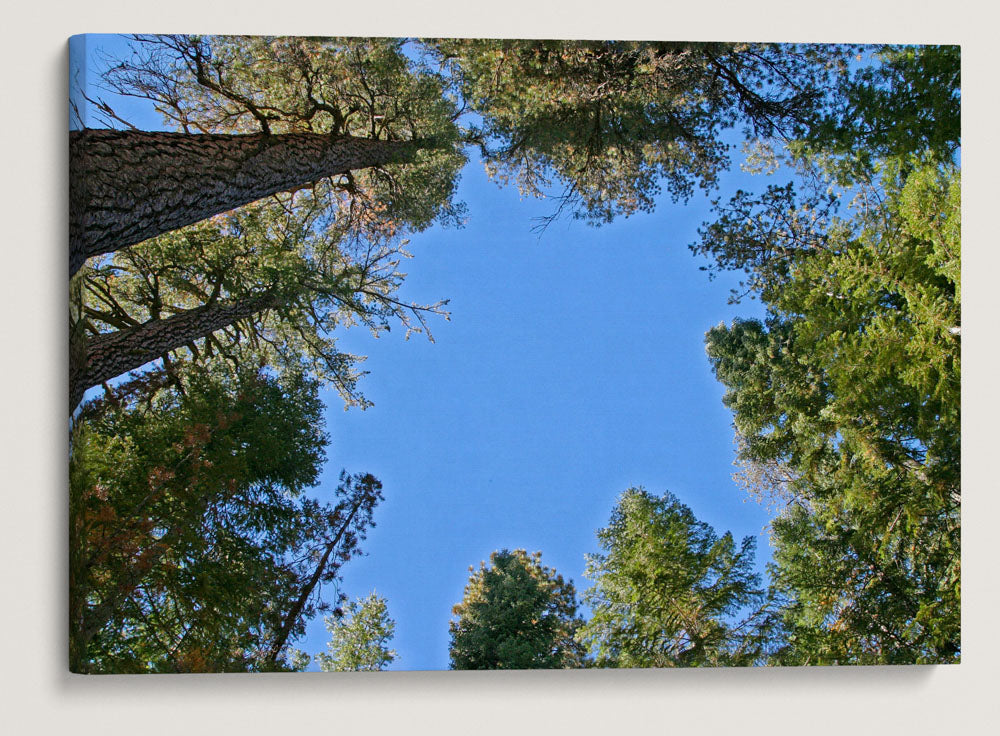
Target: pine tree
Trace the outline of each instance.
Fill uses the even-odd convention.
[[[770,131],[803,125],[822,96],[827,65],[842,53],[840,48],[679,44],[428,42],[419,61],[405,54],[405,39],[339,39],[206,36],[136,36],[131,56],[107,61],[102,82],[117,93],[151,100],[175,132],[88,130],[71,133],[71,272],[90,258],[84,284],[74,283],[71,301],[71,412],[86,389],[152,360],[202,351],[240,360],[250,337],[251,360],[285,360],[304,353],[318,375],[336,385],[348,403],[365,403],[354,388],[353,359],[337,352],[329,336],[332,326],[355,320],[384,327],[387,317],[423,328],[421,309],[395,300],[402,233],[461,220],[462,209],[452,201],[464,141],[481,143],[490,170],[537,192],[551,168],[594,222],[650,207],[663,179],[676,197],[687,197],[695,183],[710,187],[726,159],[716,133],[740,120]],[[289,259],[260,258],[257,244],[239,249],[253,254],[239,264],[239,273],[253,277],[236,288],[223,274],[235,264],[205,262],[206,239],[244,241],[258,218],[286,224],[257,234],[285,253],[311,254],[293,275]],[[458,99],[483,116],[487,128],[459,127]],[[95,111],[110,123],[121,122],[109,106],[96,100]],[[343,259],[350,246],[368,246],[361,258]]]
[[[957,47],[887,48],[880,51],[882,65],[845,78],[842,99],[806,139],[789,144],[787,154],[771,160],[790,164],[798,179],[787,185],[770,185],[762,196],[743,191],[719,209],[719,219],[704,229],[696,249],[715,258],[717,268],[746,270],[750,292],[760,297],[769,312],[765,320],[739,320],[711,329],[705,339],[713,369],[727,390],[723,401],[733,410],[745,480],[783,506],[771,527],[775,556],[771,571],[776,594],[784,598],[788,642],[776,661],[791,663],[865,663],[954,662],[960,655],[960,527],[961,479],[960,364],[961,344],[960,171],[954,155],[960,143]]]
[[[322,671],[380,671],[396,659],[397,653],[387,646],[394,636],[396,623],[389,617],[386,599],[373,592],[366,597],[350,602],[345,611],[326,616],[325,623],[331,636],[327,653],[319,653],[316,658]]]
[[[640,211],[651,211],[663,185],[675,201],[688,199],[696,187],[712,188],[729,161],[722,131],[742,124],[749,134],[790,138],[807,129],[824,104],[851,48],[819,45],[479,39],[439,40],[435,45],[452,70],[461,96],[482,119],[482,127],[472,130],[471,138],[479,143],[488,170],[499,182],[515,182],[524,194],[543,195],[554,181],[563,187],[559,207],[598,225]]]
[[[608,526],[597,532],[602,552],[588,555],[585,575],[594,582],[583,596],[593,615],[579,631],[579,638],[588,648],[597,667],[661,667],[742,665],[759,663],[767,637],[762,627],[769,622],[766,600],[759,576],[753,572],[755,544],[752,537],[746,537],[738,547],[730,533],[718,537],[709,525],[697,520],[689,508],[668,493],[658,498],[639,488],[624,492],[615,506]],[[733,623],[740,614],[748,614],[738,623]]]
[[[579,667],[583,665],[582,649],[573,637],[581,622],[576,616],[577,601],[574,587],[553,569],[541,565],[541,552],[530,554],[520,550],[492,552],[489,564],[481,563],[478,570],[470,567],[471,576],[461,602],[453,608],[454,619],[450,624],[451,641],[450,648],[452,669],[526,669]]]
[[[433,141],[391,141],[316,133],[254,134],[206,134],[88,129],[70,132],[70,276],[74,275],[87,259],[117,250],[256,201],[273,194],[307,186],[323,178],[349,175],[351,171],[413,161],[417,150],[434,146]]]
[[[450,210],[455,176],[464,159],[453,147],[459,135],[453,123],[454,109],[434,76],[416,69],[405,57],[401,39],[329,39],[158,35],[133,37],[132,53],[125,58],[104,60],[103,86],[120,94],[148,99],[176,132],[87,129],[71,133],[71,276],[87,258],[110,252],[280,192],[298,189],[328,178],[354,215],[373,206],[386,218],[398,218],[419,229]],[[95,101],[95,114],[115,126],[122,121],[109,105]]]
[[[315,614],[317,586],[336,581],[341,567],[357,552],[381,495],[379,481],[370,475],[342,476],[335,505],[306,498],[303,492],[316,484],[326,445],[317,382],[287,374],[279,380],[261,373],[189,370],[178,376],[155,371],[107,390],[104,396],[86,403],[74,426],[70,473],[70,666],[76,672],[260,671],[285,668],[285,646],[304,631],[305,620]]]

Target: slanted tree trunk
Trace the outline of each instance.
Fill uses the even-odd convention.
[[[140,367],[193,340],[204,337],[237,321],[254,315],[274,305],[277,299],[269,293],[233,302],[206,305],[177,314],[163,320],[153,320],[134,327],[92,337],[75,346],[71,345],[70,356],[70,412],[75,410],[87,389]]]
[[[70,277],[90,257],[114,251],[274,194],[353,170],[409,161],[419,149],[434,145],[433,140],[393,141],[305,133],[229,135],[87,129],[70,132]]]
[[[313,574],[304,586],[291,608],[286,614],[267,652],[266,661],[273,665],[286,644],[290,634],[327,567],[331,555],[349,527],[359,509],[364,499],[359,496],[355,500],[350,513],[334,538],[327,543],[323,554]]]

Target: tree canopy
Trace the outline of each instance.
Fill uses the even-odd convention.
[[[583,653],[574,636],[581,622],[576,615],[577,603],[575,589],[571,581],[566,581],[556,571],[541,564],[541,553],[528,554],[524,549],[499,551],[491,554],[489,564],[482,562],[478,570],[470,566],[471,575],[462,599],[453,609],[454,618],[450,624],[450,655],[452,669],[530,669],[580,667],[583,663]]]
[[[733,414],[741,485],[776,506],[767,586],[753,568],[755,541],[718,534],[675,497],[633,488],[622,494],[587,563],[589,622],[579,618],[575,587],[523,549],[496,551],[472,573],[450,625],[453,669],[953,662],[960,660],[961,372],[960,53],[957,47],[456,39],[365,39],[171,35],[133,37],[131,54],[103,62],[103,90],[151,102],[170,131],[138,131],[92,89],[87,100],[105,128],[71,131],[70,412],[70,648],[74,672],[301,670],[305,660],[290,647],[309,618],[328,607],[319,592],[358,551],[382,488],[371,474],[343,475],[332,505],[309,497],[326,454],[319,388],[332,386],[347,406],[368,406],[359,386],[361,357],[340,351],[339,330],[428,332],[428,315],[446,316],[445,301],[411,302],[400,297],[409,235],[436,225],[460,225],[465,209],[454,197],[460,171],[475,148],[493,179],[557,201],[552,218],[566,211],[595,225],[654,208],[664,190],[677,203],[716,185],[731,162],[729,130],[743,127],[748,170],[771,175],[766,184],[716,201],[691,250],[708,259],[707,271],[738,271],[745,280],[732,299],[758,298],[767,314],[714,327],[705,335],[709,362]],[[323,670],[381,669],[395,658],[387,602],[373,593],[327,620],[332,643],[317,659]]]
[[[759,663],[761,624],[766,621],[765,593],[754,569],[755,540],[748,536],[738,545],[728,532],[719,537],[709,525],[697,520],[689,508],[668,492],[659,498],[642,489],[631,488],[619,497],[607,527],[596,532],[602,552],[588,555],[585,575],[594,583],[583,596],[593,615],[580,629],[579,638],[587,646],[597,667],[661,667],[742,665]]]
[[[365,403],[355,389],[355,358],[336,351],[330,332],[355,320],[381,331],[398,318],[407,330],[422,329],[423,313],[439,309],[400,302],[395,295],[403,275],[398,266],[405,256],[403,232],[424,229],[434,221],[458,223],[462,209],[452,201],[453,187],[464,158],[455,147],[454,107],[443,95],[438,79],[407,61],[401,40],[136,36],[132,57],[107,61],[104,81],[113,92],[149,99],[184,139],[178,145],[202,147],[211,135],[262,136],[260,146],[280,135],[323,136],[333,141],[351,138],[390,142],[430,141],[404,165],[374,165],[327,176],[309,175],[289,192],[163,235],[91,263],[76,288],[71,336],[71,410],[86,389],[165,355],[226,353],[229,359],[282,364],[305,361],[316,376],[337,386],[349,405]],[[184,196],[200,192],[199,171],[180,168]],[[120,156],[116,166],[143,170],[132,158]],[[97,106],[114,122],[114,111],[104,102]],[[163,207],[151,190],[154,210]],[[162,176],[144,176],[151,182],[164,181]]]
[[[316,658],[321,671],[378,671],[394,661],[397,653],[387,646],[394,636],[396,623],[389,617],[386,599],[373,592],[364,598],[352,601],[348,604],[345,611],[336,611],[325,618],[326,627],[331,636],[328,646],[328,653],[319,653]]]
[[[405,243],[391,233],[379,239],[357,239],[339,231],[339,225],[326,219],[323,205],[314,201],[314,193],[297,193],[283,203],[248,207],[227,216],[158,237],[123,251],[82,273],[83,311],[75,327],[86,342],[87,370],[77,382],[77,392],[166,355],[169,360],[223,361],[241,365],[268,365],[277,370],[303,370],[336,388],[348,405],[366,405],[357,387],[357,358],[337,350],[334,331],[358,323],[378,333],[400,324],[409,332],[426,330],[424,314],[442,312],[443,303],[424,305],[403,302],[395,295],[403,276],[399,266],[406,257]],[[114,343],[126,337],[137,346],[129,351]],[[104,369],[98,358],[106,356],[109,367]]]
[[[190,142],[200,140],[197,134],[327,135],[331,140],[358,139],[375,141],[423,143],[407,165],[376,165],[331,175],[327,204],[343,220],[362,230],[376,215],[380,228],[392,222],[420,230],[439,218],[452,220],[461,213],[452,201],[456,176],[465,159],[455,146],[460,134],[454,121],[457,111],[435,73],[412,62],[406,55],[406,39],[153,35],[135,36],[130,57],[105,60],[103,77],[105,88],[117,94],[142,98],[153,104],[169,128],[188,134]],[[108,124],[116,123],[114,111],[106,104],[96,106]],[[324,176],[300,182],[306,188]]]
[[[856,126],[839,126],[844,110],[836,108],[808,138],[789,146],[788,158],[805,187],[771,185],[761,197],[740,191],[704,231],[696,249],[717,257],[717,267],[746,269],[749,288],[768,308],[766,321],[740,320],[710,329],[706,341],[713,370],[727,389],[724,401],[733,411],[745,481],[785,506],[771,527],[776,550],[771,577],[788,602],[786,620],[793,632],[782,662],[954,662],[960,653],[960,173],[954,157],[958,144],[958,53],[954,48],[883,49],[884,65],[876,72],[862,70],[844,84]]]
[[[304,631],[304,622],[317,611],[317,585],[337,581],[339,568],[359,551],[358,545],[372,521],[372,510],[381,497],[379,481],[370,475],[342,476],[335,505],[321,503],[303,493],[316,484],[326,443],[316,381],[287,375],[280,380],[253,372],[190,371],[179,384],[161,372],[152,372],[108,390],[105,396],[87,403],[74,427],[70,471],[70,667],[77,672],[202,671],[266,670],[284,667],[284,646]]]
[[[766,132],[798,129],[812,115],[845,51],[837,46],[796,47],[780,45],[450,41],[199,36],[135,36],[131,57],[106,60],[103,78],[107,90],[151,101],[178,135],[148,155],[118,156],[102,142],[100,155],[73,157],[81,171],[72,180],[94,190],[71,193],[72,221],[106,235],[116,230],[101,218],[126,208],[122,194],[101,205],[101,196],[137,176],[147,194],[123,215],[130,221],[203,203],[268,176],[254,169],[283,136],[324,136],[332,142],[406,144],[409,152],[401,163],[379,156],[325,172],[310,169],[306,155],[303,174],[283,175],[269,191],[294,190],[252,205],[256,217],[286,225],[268,235],[272,251],[316,253],[305,273],[284,271],[280,284],[266,260],[249,262],[255,280],[250,293],[232,293],[220,282],[187,289],[183,306],[146,295],[155,314],[137,324],[120,319],[131,308],[116,295],[78,286],[71,329],[71,410],[87,388],[204,340],[203,351],[227,327],[238,335],[264,318],[282,325],[264,337],[276,353],[300,352],[303,346],[324,378],[336,382],[349,403],[363,403],[354,390],[353,358],[338,353],[325,333],[346,317],[387,327],[386,315],[407,319],[419,310],[393,298],[402,276],[396,267],[402,234],[461,219],[461,206],[452,201],[464,141],[480,143],[489,168],[503,179],[514,176],[525,190],[540,193],[549,171],[566,185],[565,199],[597,222],[651,207],[662,180],[676,197],[687,198],[694,182],[710,187],[728,159],[717,132],[740,121]],[[154,234],[192,222],[199,239],[244,239],[244,213],[222,214],[267,192],[218,198],[219,206],[134,232]],[[174,263],[188,276],[219,274],[204,268],[185,228],[168,235]],[[152,291],[171,274],[136,271],[114,259],[115,277],[135,275]],[[143,167],[164,165],[164,149],[209,152],[167,164],[170,177]],[[90,100],[109,125],[123,122],[108,102]],[[289,149],[265,168],[292,168],[300,158]],[[85,255],[119,251],[142,235],[105,244]],[[346,263],[343,254],[359,242],[369,257]],[[479,114],[486,127],[461,123],[465,110]],[[152,181],[175,187],[177,195],[152,190]],[[315,260],[325,260],[324,278],[316,278]],[[117,323],[93,319],[95,311],[118,318]],[[126,199],[138,196],[129,184]]]
[[[483,126],[471,128],[471,139],[479,142],[488,170],[502,182],[515,181],[523,193],[543,194],[554,180],[563,185],[563,201],[576,215],[598,223],[652,208],[663,184],[674,200],[687,200],[695,186],[710,188],[729,161],[726,144],[719,138],[722,130],[741,124],[762,135],[790,135],[803,130],[817,112],[850,49],[840,46],[764,44],[462,39],[435,42],[467,105],[482,117]]]

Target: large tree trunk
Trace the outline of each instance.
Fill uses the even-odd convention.
[[[306,133],[229,135],[87,129],[70,132],[70,276],[74,275],[87,258],[111,252],[280,192],[353,170],[411,160],[417,150],[434,144],[430,141],[389,141]]]
[[[189,343],[266,309],[275,303],[274,295],[265,294],[233,302],[206,305],[174,315],[166,319],[150,321],[138,326],[92,337],[70,351],[70,412],[75,410],[87,389],[135,369]]]

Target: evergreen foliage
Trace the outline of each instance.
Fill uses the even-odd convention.
[[[741,124],[759,134],[789,136],[802,132],[815,116],[845,62],[849,47],[809,45],[464,39],[440,41],[435,44],[454,76],[460,95],[483,119],[483,127],[470,130],[470,138],[480,144],[489,172],[501,182],[514,181],[523,193],[543,195],[555,180],[563,186],[562,205],[588,221],[602,223],[640,211],[651,211],[663,184],[675,200],[687,200],[696,186],[711,188],[729,161],[726,144],[719,138],[723,130]]]
[[[496,552],[472,574],[450,626],[453,669],[831,664],[947,663],[959,661],[961,452],[960,55],[958,47],[563,41],[357,39],[214,36],[135,36],[129,58],[107,60],[102,81],[108,90],[152,102],[185,147],[216,135],[248,141],[288,134],[403,146],[408,154],[296,185],[292,189],[139,242],[100,250],[71,281],[71,410],[87,387],[104,386],[73,420],[70,468],[70,657],[76,672],[302,670],[306,656],[290,648],[309,618],[327,607],[318,592],[358,550],[382,487],[372,475],[342,475],[335,505],[308,498],[325,456],[320,385],[334,386],[347,406],[365,406],[357,357],[340,352],[336,331],[359,324],[375,333],[427,331],[427,314],[444,315],[444,301],[425,304],[400,299],[408,233],[461,222],[465,211],[453,196],[467,146],[477,146],[490,175],[540,197],[562,188],[558,208],[597,225],[654,208],[663,187],[675,202],[714,186],[730,162],[724,131],[743,126],[751,169],[775,175],[766,186],[719,202],[691,250],[708,258],[707,271],[740,271],[745,281],[733,299],[760,298],[767,316],[715,326],[705,335],[708,358],[734,416],[741,484],[778,508],[770,529],[774,553],[767,587],[753,571],[754,540],[719,536],[673,496],[626,490],[598,537],[602,552],[587,557],[591,621],[578,618],[575,587],[524,550]],[[332,639],[322,669],[381,669],[395,658],[386,601],[373,593],[327,621]],[[106,124],[124,124],[109,104],[91,100]],[[163,364],[110,385],[104,382],[155,360]],[[121,155],[113,166],[139,165]]]
[[[720,537],[669,492],[658,498],[641,489],[631,488],[620,496],[607,526],[597,532],[602,552],[588,555],[585,575],[595,583],[583,596],[593,615],[580,630],[579,639],[587,645],[597,667],[662,667],[742,665],[760,663],[763,627],[768,621],[767,600],[758,575],[753,572],[755,541],[748,536],[738,545],[728,532]],[[734,624],[741,613],[747,616]]]
[[[77,672],[150,672],[268,670],[284,667],[284,642],[303,633],[305,620],[318,610],[309,582],[336,582],[339,568],[359,551],[381,484],[370,475],[341,476],[337,505],[324,504],[303,495],[317,481],[326,443],[316,382],[298,375],[277,380],[264,374],[190,371],[181,385],[160,372],[151,372],[107,391],[105,396],[87,403],[74,428],[70,472],[70,667]],[[297,599],[308,591],[300,607]]]
[[[322,671],[381,671],[396,658],[396,652],[387,646],[394,636],[396,623],[389,617],[386,599],[373,592],[366,597],[350,602],[344,611],[336,611],[324,619],[331,637],[327,653],[318,654],[316,659]]]
[[[308,133],[389,141],[429,141],[409,163],[371,167],[320,180],[119,251],[110,258],[92,259],[74,283],[72,335],[74,363],[86,365],[87,345],[99,336],[140,329],[193,309],[255,302],[256,308],[207,335],[181,333],[167,352],[168,357],[200,360],[218,355],[234,363],[308,369],[316,377],[334,384],[348,405],[366,405],[357,387],[357,357],[339,352],[331,332],[352,324],[362,324],[379,333],[398,323],[409,333],[426,329],[425,314],[442,314],[443,302],[424,306],[399,300],[396,294],[404,276],[399,265],[408,256],[404,234],[428,227],[433,222],[457,224],[463,209],[451,199],[463,156],[456,148],[455,110],[437,77],[406,59],[402,40],[168,36],[138,36],[129,59],[107,60],[103,83],[115,93],[151,100],[168,124],[197,139],[197,133]],[[111,107],[98,105],[110,124],[117,122]]]
[[[471,576],[461,602],[452,609],[455,619],[450,622],[450,655],[452,669],[528,669],[580,667],[583,662],[582,649],[573,637],[582,621],[576,616],[577,603],[575,589],[571,581],[566,581],[553,569],[541,565],[541,553],[530,554],[520,550],[503,550],[491,554],[489,565],[482,562],[478,570],[470,567]]]
[[[879,71],[861,70],[848,84],[847,104],[858,126],[837,126],[844,109],[835,109],[809,138],[789,147],[787,162],[797,170],[802,190],[773,184],[761,197],[742,192],[719,210],[719,219],[704,229],[697,250],[716,257],[716,267],[746,269],[749,288],[769,308],[766,321],[742,320],[710,329],[706,341],[713,369],[724,386],[740,442],[741,477],[755,490],[785,506],[771,526],[776,558],[770,569],[777,595],[785,597],[788,640],[777,661],[789,663],[954,662],[960,657],[960,171],[953,158],[958,145],[958,49],[927,47],[919,49],[883,49]]]

